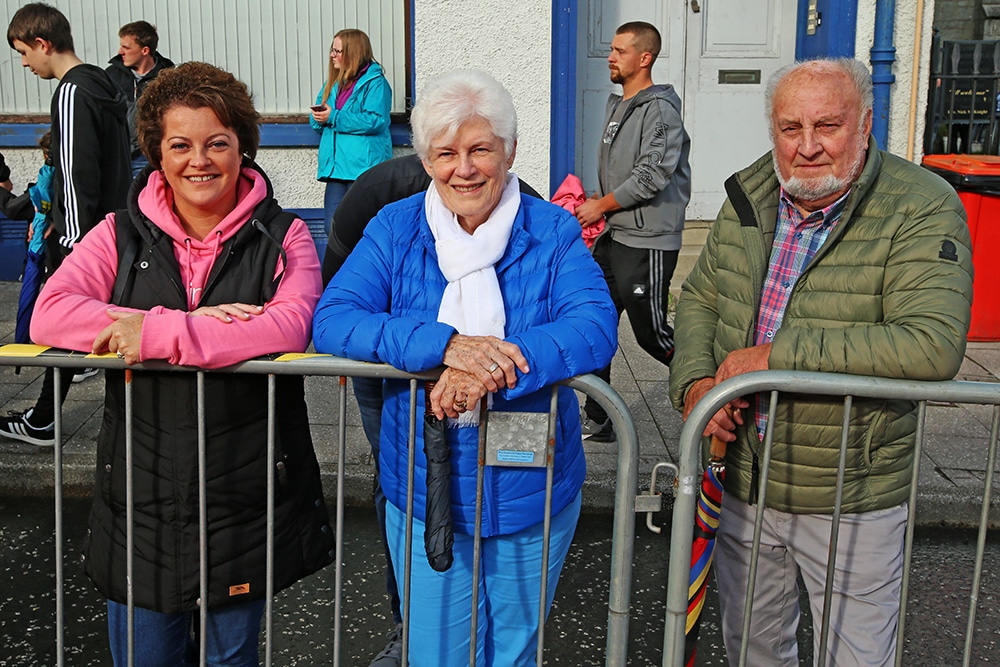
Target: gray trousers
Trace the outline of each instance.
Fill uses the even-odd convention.
[[[893,664],[899,611],[907,505],[889,509],[841,516],[826,662],[830,667],[881,667]],[[832,515],[787,513],[765,508],[749,635],[748,665],[799,667],[796,633],[800,615],[797,575],[801,574],[808,593],[814,624],[814,655],[818,657],[826,573],[832,525]],[[719,593],[725,646],[730,665],[738,665],[756,507],[725,494],[715,552],[715,571]]]

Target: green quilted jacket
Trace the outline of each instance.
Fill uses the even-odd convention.
[[[863,172],[853,188],[840,221],[795,285],[769,358],[769,369],[801,370],[935,381],[953,379],[963,359],[972,297],[971,243],[960,198],[945,181],[916,165],[878,150],[872,140]],[[779,209],[779,188],[770,153],[726,181],[727,197],[699,259],[683,286],[675,323],[676,349],[670,373],[670,400],[680,410],[691,383],[712,376],[730,351],[751,346]],[[766,506],[792,513],[832,513],[844,401],[783,393],[777,409]],[[913,463],[916,404],[899,400],[855,400],[852,408],[843,508],[846,513],[883,509],[904,503]],[[753,426],[753,398],[747,427],[740,427],[727,452],[726,491],[748,501],[755,496],[761,445]]]

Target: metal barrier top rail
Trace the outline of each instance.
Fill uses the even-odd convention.
[[[607,384],[592,374],[567,379],[560,384],[582,392],[595,399],[607,413],[617,433],[618,454],[616,479],[606,651],[606,665],[624,667],[627,658],[629,617],[638,477],[638,437],[634,423],[622,398]],[[420,373],[408,373],[386,365],[360,362],[324,354],[286,353],[252,360],[206,372],[275,375],[362,377],[409,380],[411,385],[411,402],[415,400],[416,380],[436,380],[441,369]],[[200,386],[203,369],[152,362],[128,366],[114,354],[95,355],[32,345],[11,344],[0,346],[0,366],[36,366],[66,369],[79,368],[128,369],[134,372],[149,371],[199,372]],[[62,540],[61,535],[61,446],[55,448],[56,560],[57,596],[56,600],[58,664],[63,664]],[[338,458],[338,496],[342,492],[345,391],[345,383],[340,382],[341,448]],[[266,615],[266,635],[265,664],[271,664],[270,626],[271,612],[269,599]],[[337,502],[337,562],[339,582],[340,547],[343,503]],[[60,440],[61,418],[56,410],[56,439]],[[57,397],[62,373],[57,372],[55,379]],[[131,610],[128,636],[132,637]],[[339,664],[339,651],[335,651],[335,664]],[[201,613],[201,624],[206,617]],[[199,396],[204,388],[199,386]]]

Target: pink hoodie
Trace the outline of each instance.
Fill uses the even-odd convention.
[[[187,312],[157,306],[146,312],[142,327],[140,359],[211,368],[222,367],[268,353],[303,351],[310,343],[312,314],[321,293],[320,265],[313,240],[304,222],[298,219],[290,226],[283,243],[287,258],[283,276],[276,293],[262,313],[244,321],[234,318],[228,323],[209,316],[190,317]],[[31,322],[31,339],[39,344],[90,353],[96,336],[112,322],[107,313],[118,266],[115,223],[113,212],[73,247],[73,251],[42,288]],[[173,210],[172,192],[159,172],[153,172],[138,198],[139,209],[171,237],[183,283],[187,288],[189,310],[195,310],[204,284],[225,241],[247,223],[255,207],[267,197],[267,184],[262,175],[245,167],[240,178],[237,206],[203,242],[187,235]],[[111,305],[115,311],[143,312]]]

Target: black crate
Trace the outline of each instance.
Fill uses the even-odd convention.
[[[924,154],[1000,154],[1000,40],[957,41],[941,40],[935,38],[932,48],[929,100],[924,145]]]

